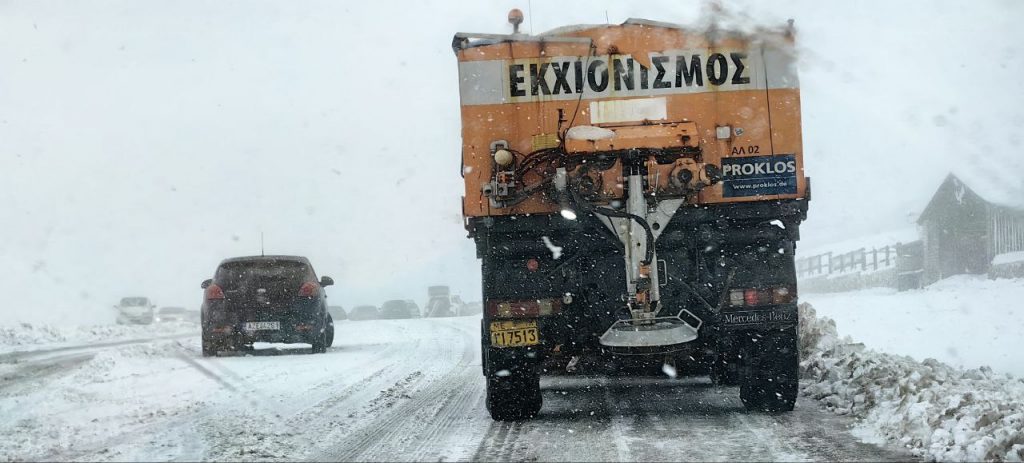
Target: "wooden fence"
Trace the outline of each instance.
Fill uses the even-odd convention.
[[[901,243],[873,248],[863,248],[843,253],[824,253],[796,259],[796,269],[798,278],[810,283],[809,287],[829,290],[833,288],[852,289],[875,286],[887,286],[903,289],[920,287],[920,275],[923,264],[922,254],[923,248],[920,241],[905,244]]]

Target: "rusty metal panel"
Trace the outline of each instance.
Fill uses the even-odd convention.
[[[494,140],[507,140],[514,151],[527,154],[563,142],[566,151],[575,154],[634,148],[696,148],[701,163],[732,166],[722,182],[697,193],[687,202],[703,204],[805,197],[806,183],[803,173],[799,88],[793,38],[786,29],[748,34],[718,31],[703,31],[643,20],[631,20],[624,24],[564,28],[541,36],[459,35],[455,39],[459,68],[464,166],[468,167],[466,175],[465,215],[476,216],[555,212],[556,204],[539,194],[509,208],[491,208],[480,189],[493,176],[490,146]],[[571,126],[599,126],[615,131],[615,138],[602,140],[559,140]],[[650,165],[660,189],[675,165]],[[613,187],[620,172],[603,172],[610,197],[622,194]],[[778,164],[788,170],[779,174]]]

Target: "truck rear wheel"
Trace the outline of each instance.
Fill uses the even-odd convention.
[[[518,374],[506,376],[488,376],[487,381],[487,390],[486,405],[492,419],[499,421],[519,421],[534,418],[540,411],[543,401],[540,389],[539,375],[533,374]]]
[[[746,408],[752,411],[779,412],[792,411],[796,401],[799,385],[798,379],[799,359],[797,334],[795,328],[763,334],[748,350],[749,364],[744,368],[745,372],[740,383],[740,397]]]

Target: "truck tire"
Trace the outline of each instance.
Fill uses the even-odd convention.
[[[792,411],[796,401],[799,385],[798,379],[799,357],[798,337],[795,329],[766,332],[748,351],[749,364],[744,368],[745,372],[740,384],[740,397],[746,408],[751,411],[778,412]]]
[[[520,421],[534,418],[539,413],[543,402],[539,382],[539,374],[523,374],[502,377],[498,376],[488,376],[487,381],[486,407],[492,418],[497,421]]]
[[[334,323],[333,319],[329,313],[327,319],[327,323],[325,331],[326,339],[326,347],[331,347],[333,344],[335,331],[334,328]]]

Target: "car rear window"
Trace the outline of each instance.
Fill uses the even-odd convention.
[[[316,281],[312,270],[308,264],[302,262],[282,260],[259,260],[261,261],[235,262],[223,264],[218,268],[215,277],[217,284],[226,290],[245,288],[252,284],[280,283],[294,286],[306,281]]]
[[[144,306],[149,304],[147,298],[141,297],[129,297],[127,298],[122,298],[120,304],[122,306]]]

